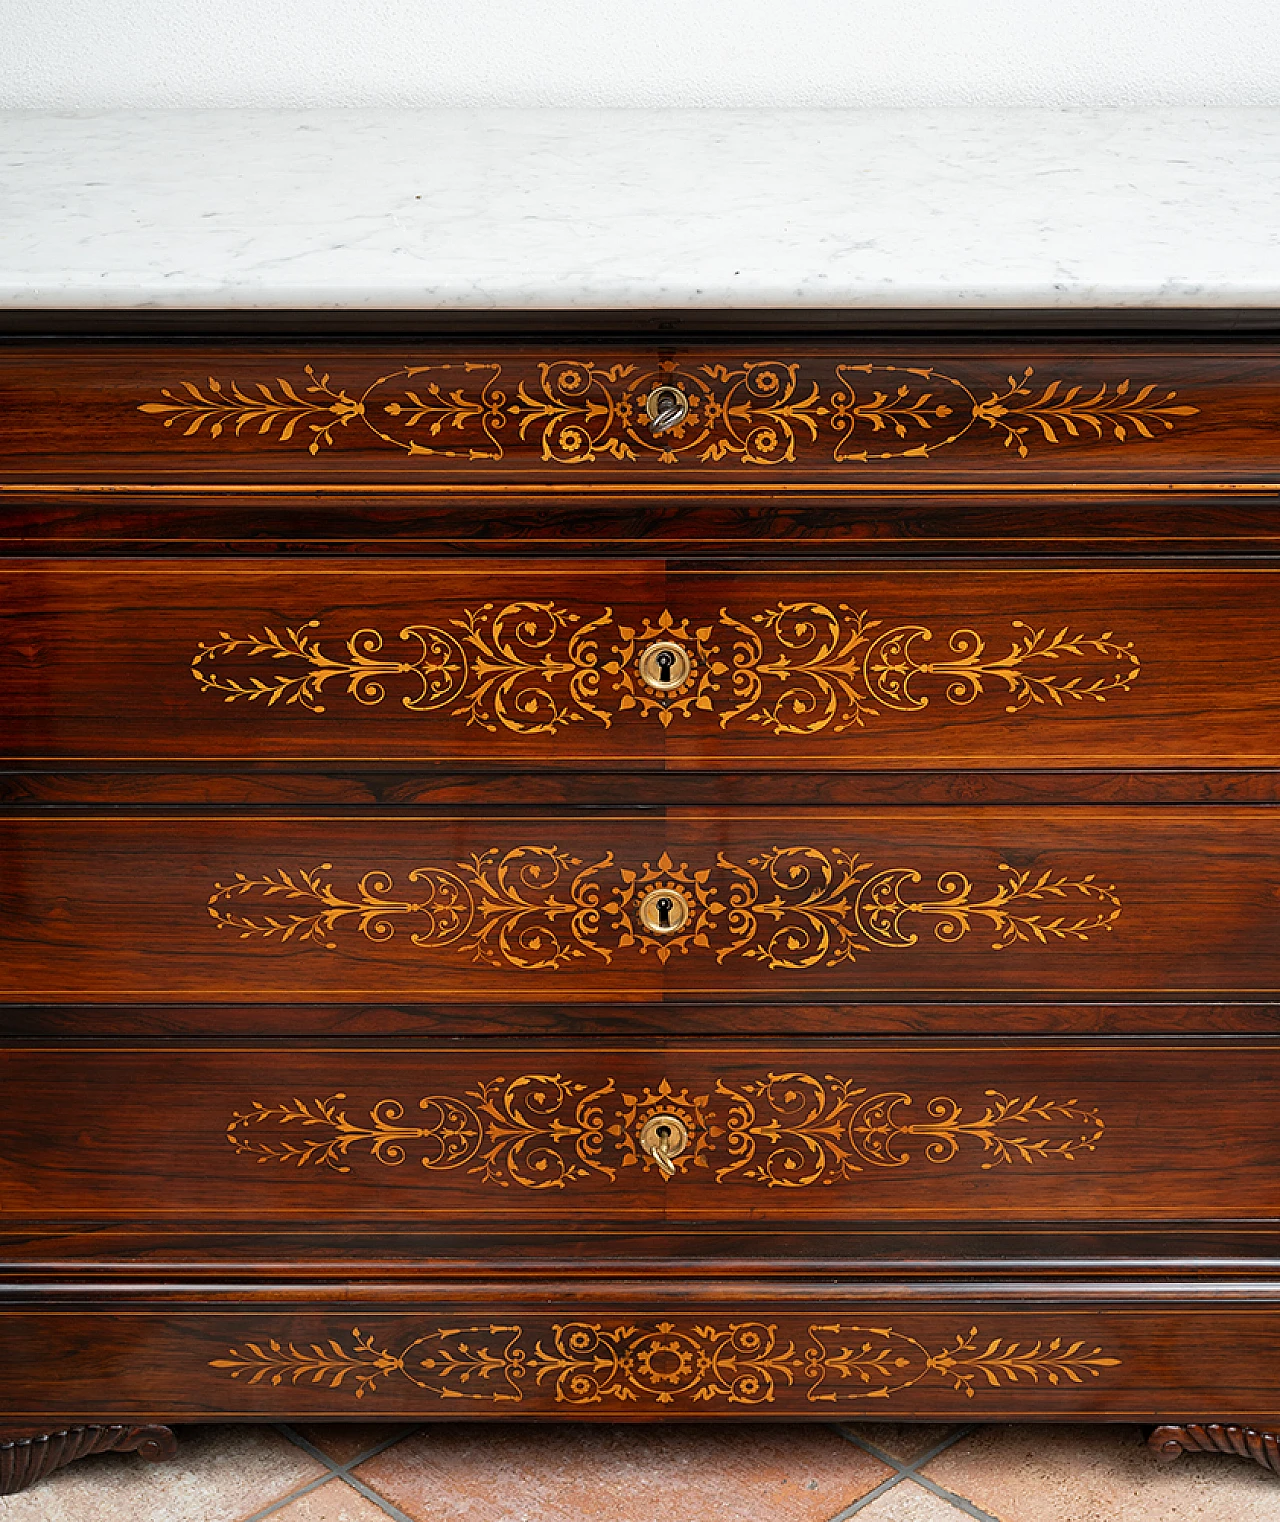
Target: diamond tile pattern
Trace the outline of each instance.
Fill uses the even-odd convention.
[[[1157,1464],[1135,1427],[728,1424],[724,1425],[461,1424],[179,1428],[179,1458],[171,1464],[145,1465],[133,1455],[103,1455],[63,1470],[30,1492],[0,1502],[1,1522],[323,1522],[654,1522],[962,1522],[1280,1522],[1280,1481],[1244,1461],[1208,1455],[1189,1456],[1166,1468]]]

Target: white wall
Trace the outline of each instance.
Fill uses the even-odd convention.
[[[0,108],[62,109],[183,106],[570,105],[912,106],[980,103],[1049,105],[1280,104],[1280,0],[519,0],[0,0]]]

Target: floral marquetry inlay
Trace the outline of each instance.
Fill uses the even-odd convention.
[[[372,627],[326,643],[319,619],[201,642],[191,665],[197,683],[226,702],[295,705],[321,715],[335,693],[368,708],[390,699],[416,713],[439,710],[495,733],[553,734],[573,722],[611,723],[628,711],[668,727],[676,717],[711,714],[722,730],[737,722],[756,724],[773,735],[841,734],[884,712],[914,713],[930,704],[930,692],[962,708],[992,692],[1007,715],[1106,699],[1129,690],[1141,670],[1133,645],[1110,632],[1088,633],[1012,620],[1006,647],[992,649],[987,638],[967,627],[939,637],[925,624],[885,626],[866,611],[812,601],[781,602],[738,619],[723,607],[711,621],[670,612],[626,623],[609,608],[578,612],[551,601],[528,600],[482,605],[442,624],[406,624],[393,638]],[[640,654],[656,640],[675,641],[689,657],[688,676],[675,691],[656,691],[641,676]]]
[[[775,846],[738,864],[721,852],[710,862],[676,861],[664,851],[655,864],[625,865],[610,852],[589,863],[553,845],[525,844],[488,850],[447,865],[410,869],[402,892],[387,871],[369,870],[349,889],[331,881],[332,864],[243,875],[215,885],[207,909],[217,927],[244,940],[272,941],[335,951],[343,937],[381,946],[403,933],[413,947],[503,969],[548,972],[594,957],[605,964],[650,952],[663,964],[675,953],[750,959],[769,969],[801,970],[849,963],[874,950],[903,951],[918,946],[922,932],[949,946],[978,933],[993,951],[1016,945],[1074,945],[1113,928],[1123,909],[1115,888],[1090,873],[1018,870],[1000,863],[1001,878],[985,890],[954,869],[937,876],[935,889],[921,892],[922,873],[910,867],[873,868],[875,863],[838,848]],[[653,889],[678,894],[689,910],[677,933],[649,931],[637,911]]]
[[[924,459],[968,439],[987,439],[1025,459],[1034,446],[1057,446],[1080,439],[1119,444],[1156,438],[1199,411],[1172,390],[1121,379],[1085,382],[1037,377],[1033,366],[992,383],[965,379],[931,368],[839,362],[818,378],[801,374],[801,364],[771,359],[737,364],[599,364],[585,359],[541,361],[512,376],[501,361],[446,362],[406,367],[362,385],[348,385],[308,364],[301,375],[248,383],[215,377],[178,381],[138,408],[187,436],[259,438],[286,444],[305,441],[311,455],[352,433],[414,457],[467,462],[502,461],[512,446],[525,446],[544,464],[572,466],[607,460],[624,463],[779,465],[806,459],[846,465],[895,459]],[[687,415],[672,428],[656,431],[645,410],[651,390],[677,386],[688,402]]]
[[[732,1085],[718,1079],[712,1092],[691,1092],[663,1078],[656,1087],[620,1093],[611,1077],[583,1083],[556,1072],[493,1078],[459,1095],[427,1095],[409,1112],[402,1101],[386,1097],[359,1111],[342,1092],[325,1098],[256,1102],[233,1115],[226,1135],[237,1152],[256,1161],[348,1173],[361,1161],[396,1168],[412,1157],[428,1172],[464,1169],[487,1184],[554,1190],[582,1180],[613,1182],[621,1169],[637,1165],[665,1176],[636,1139],[654,1116],[676,1116],[689,1132],[689,1148],[671,1160],[678,1174],[707,1168],[715,1182],[789,1188],[836,1184],[868,1169],[905,1168],[914,1161],[946,1165],[967,1149],[981,1158],[981,1170],[1053,1160],[1072,1162],[1097,1148],[1106,1127],[1098,1112],[1073,1098],[1013,1097],[987,1089],[981,1102],[967,1107],[947,1096],[932,1096],[916,1114],[912,1096],[902,1092],[872,1092],[849,1079],[787,1071]]]
[[[745,1321],[713,1325],[686,1317],[643,1325],[614,1325],[585,1321],[550,1324],[542,1336],[515,1323],[439,1326],[410,1341],[391,1342],[355,1326],[345,1341],[327,1337],[301,1345],[265,1339],[234,1348],[210,1365],[250,1384],[299,1384],[346,1390],[357,1400],[403,1381],[448,1401],[518,1403],[528,1398],[581,1407],[651,1402],[674,1407],[719,1403],[757,1406],[791,1398],[818,1405],[880,1399],[919,1385],[938,1385],[970,1398],[976,1389],[1079,1385],[1122,1362],[1083,1340],[1065,1337],[1013,1340],[972,1326],[943,1340],[919,1338],[887,1326],[799,1322],[792,1337],[776,1323]]]

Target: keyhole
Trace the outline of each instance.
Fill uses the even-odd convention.
[[[683,895],[676,890],[655,887],[643,897],[638,907],[638,918],[645,929],[655,934],[663,936],[671,935],[681,930],[688,922],[690,913],[689,906]]]
[[[644,1152],[654,1159],[662,1175],[668,1179],[674,1177],[676,1169],[673,1159],[683,1153],[688,1147],[690,1138],[688,1128],[680,1118],[673,1116],[657,1115],[649,1118],[640,1129],[639,1141]]]
[[[690,401],[683,391],[673,385],[654,386],[645,400],[645,409],[654,432],[661,433],[679,425],[690,413]]]
[[[639,656],[638,668],[641,679],[656,691],[664,695],[674,692],[689,679],[691,672],[691,663],[689,655],[680,644],[663,640],[648,647]]]

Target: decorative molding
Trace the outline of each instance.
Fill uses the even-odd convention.
[[[1274,1474],[1280,1474],[1280,1423],[1276,1430],[1264,1430],[1246,1426],[1213,1423],[1209,1424],[1162,1425],[1152,1430],[1147,1443],[1163,1463],[1171,1462],[1186,1453],[1207,1452],[1231,1454],[1250,1459]]]
[[[792,464],[804,453],[840,465],[929,457],[969,437],[988,439],[1025,460],[1034,446],[1059,446],[1076,439],[1123,444],[1133,439],[1152,440],[1200,410],[1150,383],[1036,380],[1033,366],[996,384],[966,381],[931,367],[839,363],[823,379],[801,378],[799,364],[775,359],[746,361],[739,365],[611,364],[569,358],[537,362],[533,373],[505,379],[501,360],[414,365],[379,377],[363,388],[344,386],[307,364],[304,379],[179,381],[137,409],[188,436],[270,439],[281,444],[304,440],[313,456],[352,430],[416,459],[498,463],[510,444],[531,445],[541,463],[571,467],[607,460],[627,464],[731,463],[754,467]],[[689,401],[688,417],[671,429],[655,433],[645,412],[648,394],[655,386],[679,386]]]
[[[654,1115],[676,1115],[689,1131],[689,1148],[673,1160],[677,1173],[710,1169],[713,1181],[786,1188],[836,1184],[866,1170],[907,1167],[916,1156],[934,1166],[950,1163],[968,1145],[979,1151],[981,1170],[1053,1160],[1070,1161],[1095,1150],[1106,1128],[1098,1112],[1075,1099],[1021,1098],[985,1089],[983,1105],[971,1112],[946,1095],[930,1098],[914,1119],[912,1096],[901,1092],[870,1093],[849,1079],[798,1072],[770,1073],[763,1079],[732,1085],[717,1079],[713,1093],[691,1093],[663,1078],[657,1087],[619,1093],[612,1077],[582,1083],[558,1073],[493,1078],[459,1094],[421,1097],[412,1120],[400,1099],[382,1098],[360,1115],[347,1108],[345,1092],[314,1099],[291,1098],[235,1112],[226,1132],[234,1150],[257,1161],[350,1173],[358,1160],[398,1168],[413,1154],[422,1168],[434,1172],[465,1168],[485,1184],[556,1190],[585,1179],[613,1183],[621,1169],[637,1165],[666,1177],[637,1142],[642,1127]]]
[[[407,874],[408,895],[396,894],[393,875],[379,868],[363,873],[352,890],[340,890],[325,876],[334,869],[328,861],[313,869],[277,869],[216,884],[206,906],[217,928],[245,940],[273,941],[332,951],[344,935],[382,946],[404,929],[412,946],[505,970],[551,971],[594,957],[604,963],[652,953],[662,965],[675,953],[748,958],[771,970],[799,971],[854,962],[861,953],[915,948],[924,932],[951,946],[980,931],[994,952],[1016,945],[1077,944],[1113,928],[1123,909],[1115,887],[1090,874],[1021,869],[1000,862],[1001,880],[984,892],[957,870],[939,874],[934,897],[916,892],[923,874],[906,866],[872,871],[874,863],[838,848],[775,846],[739,865],[720,852],[711,863],[677,862],[664,850],[655,865],[623,866],[610,851],[591,863],[550,844],[492,848],[446,866],[417,866]],[[690,910],[679,933],[660,935],[645,929],[636,910],[654,888],[683,896]]]
[[[517,1324],[439,1327],[396,1349],[356,1326],[348,1343],[326,1337],[305,1345],[268,1339],[244,1344],[209,1364],[251,1384],[266,1382],[342,1389],[358,1400],[377,1393],[382,1383],[406,1381],[442,1400],[514,1405],[532,1397],[541,1404],[626,1407],[638,1402],[678,1408],[712,1404],[761,1406],[791,1394],[808,1404],[829,1406],[882,1399],[919,1385],[943,1385],[971,1400],[977,1389],[1081,1384],[1122,1362],[1081,1340],[1014,1341],[970,1327],[939,1346],[889,1327],[814,1323],[801,1330],[798,1343],[773,1324],[755,1321],[730,1322],[720,1327],[687,1319],[612,1326],[586,1321],[552,1324],[543,1338]]]
[[[589,721],[608,727],[626,711],[668,727],[676,717],[712,714],[722,730],[741,719],[777,736],[844,732],[885,711],[912,713],[929,706],[925,683],[936,678],[947,704],[966,707],[992,689],[1004,699],[1004,714],[1084,702],[1128,691],[1141,671],[1133,646],[1108,631],[1096,635],[1014,621],[1007,654],[994,654],[977,630],[956,629],[936,659],[926,653],[935,631],[922,624],[883,628],[868,612],[810,601],[783,602],[739,619],[722,607],[716,622],[676,616],[668,608],[633,625],[618,621],[611,607],[579,613],[550,601],[522,600],[499,606],[488,602],[443,625],[405,625],[398,633],[401,650],[388,651],[388,637],[374,627],[356,630],[336,652],[323,646],[318,617],[297,625],[200,642],[190,668],[201,688],[231,702],[293,705],[321,715],[333,689],[365,707],[377,707],[394,694],[411,713],[442,710],[491,732],[553,734],[571,723]],[[675,640],[690,657],[689,676],[674,692],[657,692],[640,677],[637,657],[654,640]]]
[[[147,1463],[172,1459],[177,1451],[177,1440],[169,1427],[157,1425],[79,1425],[46,1432],[0,1428],[0,1496],[12,1495],[28,1488],[55,1471],[89,1455],[110,1452],[137,1452]]]

